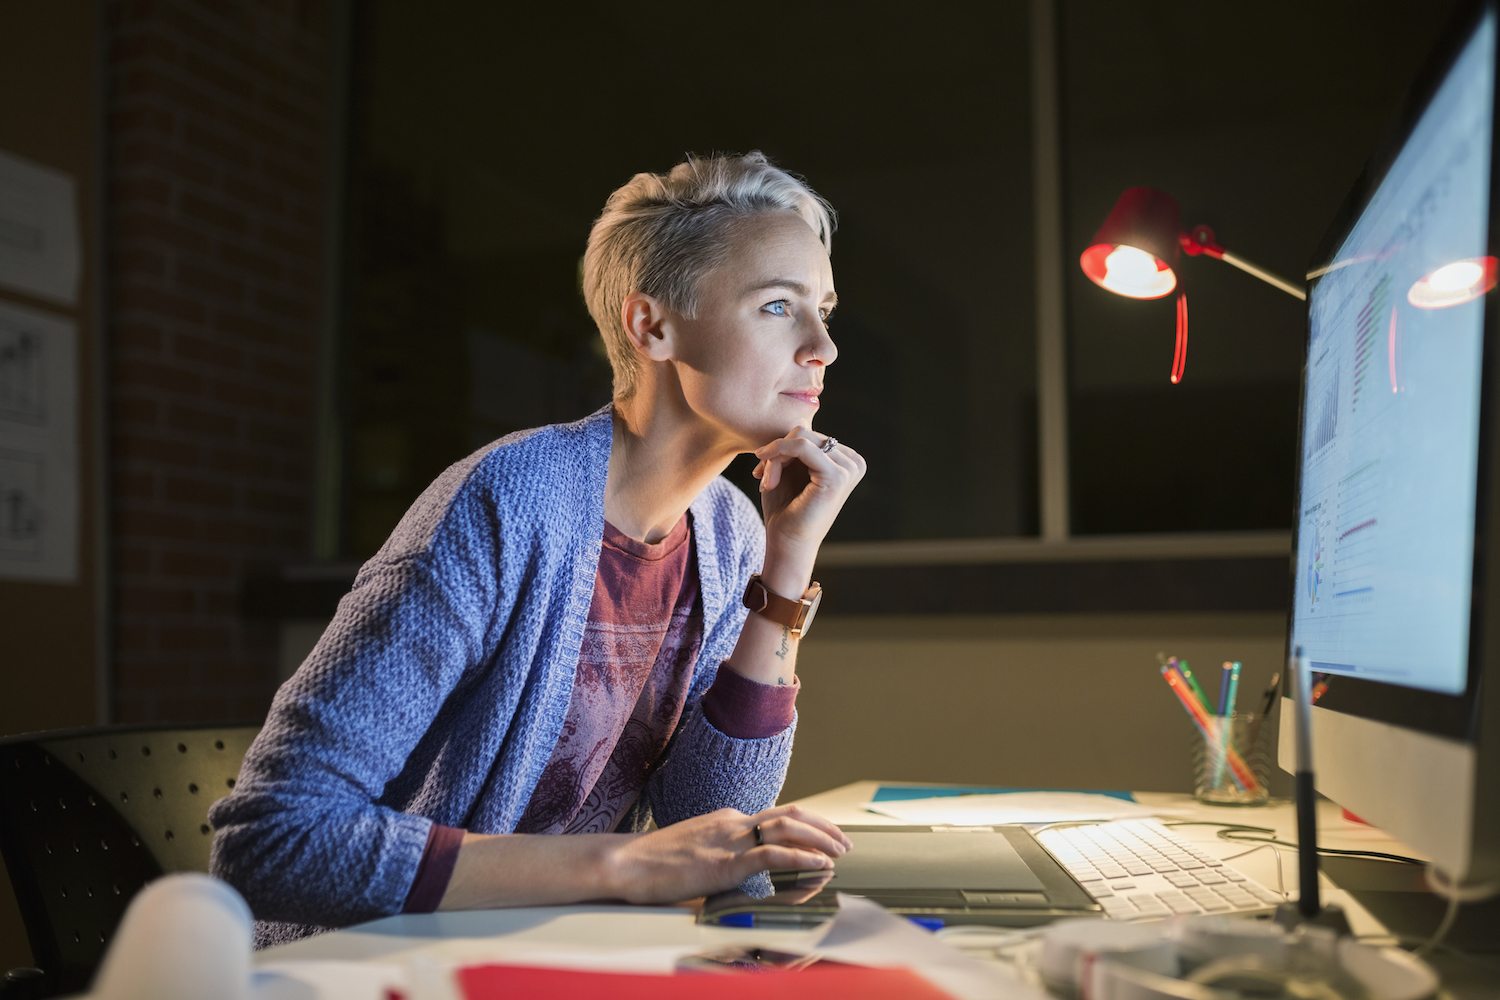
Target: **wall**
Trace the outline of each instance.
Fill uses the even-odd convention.
[[[1246,708],[1281,665],[1286,620],[1279,614],[1105,615],[872,618],[822,616],[798,657],[802,686],[796,747],[782,800],[796,798],[860,779],[895,779],[1036,787],[1190,790],[1192,725],[1158,674],[1159,650],[1215,671],[1225,658],[1243,661],[1241,708]],[[1282,794],[1290,787],[1277,776],[1272,791]]]
[[[116,717],[120,721],[251,719],[263,715],[274,680],[278,641],[273,627],[241,616],[240,587],[260,567],[309,557],[313,481],[312,445],[319,331],[324,292],[323,229],[333,119],[329,4],[304,0],[120,0],[109,4],[109,243],[112,314],[110,369],[114,516]]]

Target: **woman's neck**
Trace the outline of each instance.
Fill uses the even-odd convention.
[[[737,449],[690,414],[677,412],[634,398],[614,404],[613,437],[605,496],[605,518],[617,529],[632,538],[652,544],[668,535],[692,502],[738,453]]]

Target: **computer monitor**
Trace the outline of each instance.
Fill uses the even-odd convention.
[[[1427,856],[1449,877],[1480,881],[1500,877],[1500,626],[1500,350],[1494,280],[1497,3],[1491,0],[1466,6],[1451,24],[1412,96],[1394,139],[1368,165],[1309,271],[1309,326],[1303,386],[1289,650],[1301,647],[1314,680],[1313,743],[1317,790]],[[1283,769],[1293,770],[1295,740],[1285,686],[1278,758]]]

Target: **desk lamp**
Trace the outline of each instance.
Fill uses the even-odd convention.
[[[1106,290],[1135,299],[1159,299],[1177,290],[1176,343],[1170,380],[1174,385],[1180,382],[1184,373],[1188,330],[1186,297],[1176,272],[1182,254],[1201,255],[1226,262],[1299,299],[1306,300],[1305,290],[1225,250],[1217,241],[1211,228],[1205,225],[1194,226],[1190,232],[1181,230],[1179,206],[1174,198],[1164,192],[1146,187],[1133,187],[1123,192],[1079,261],[1085,274]]]

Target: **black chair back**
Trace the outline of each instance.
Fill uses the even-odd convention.
[[[0,847],[37,965],[47,974],[47,991],[70,993],[86,990],[130,899],[144,884],[170,871],[207,871],[211,840],[206,814],[212,803],[232,790],[245,752],[259,729],[253,725],[173,728],[115,727],[30,734],[0,740]]]

